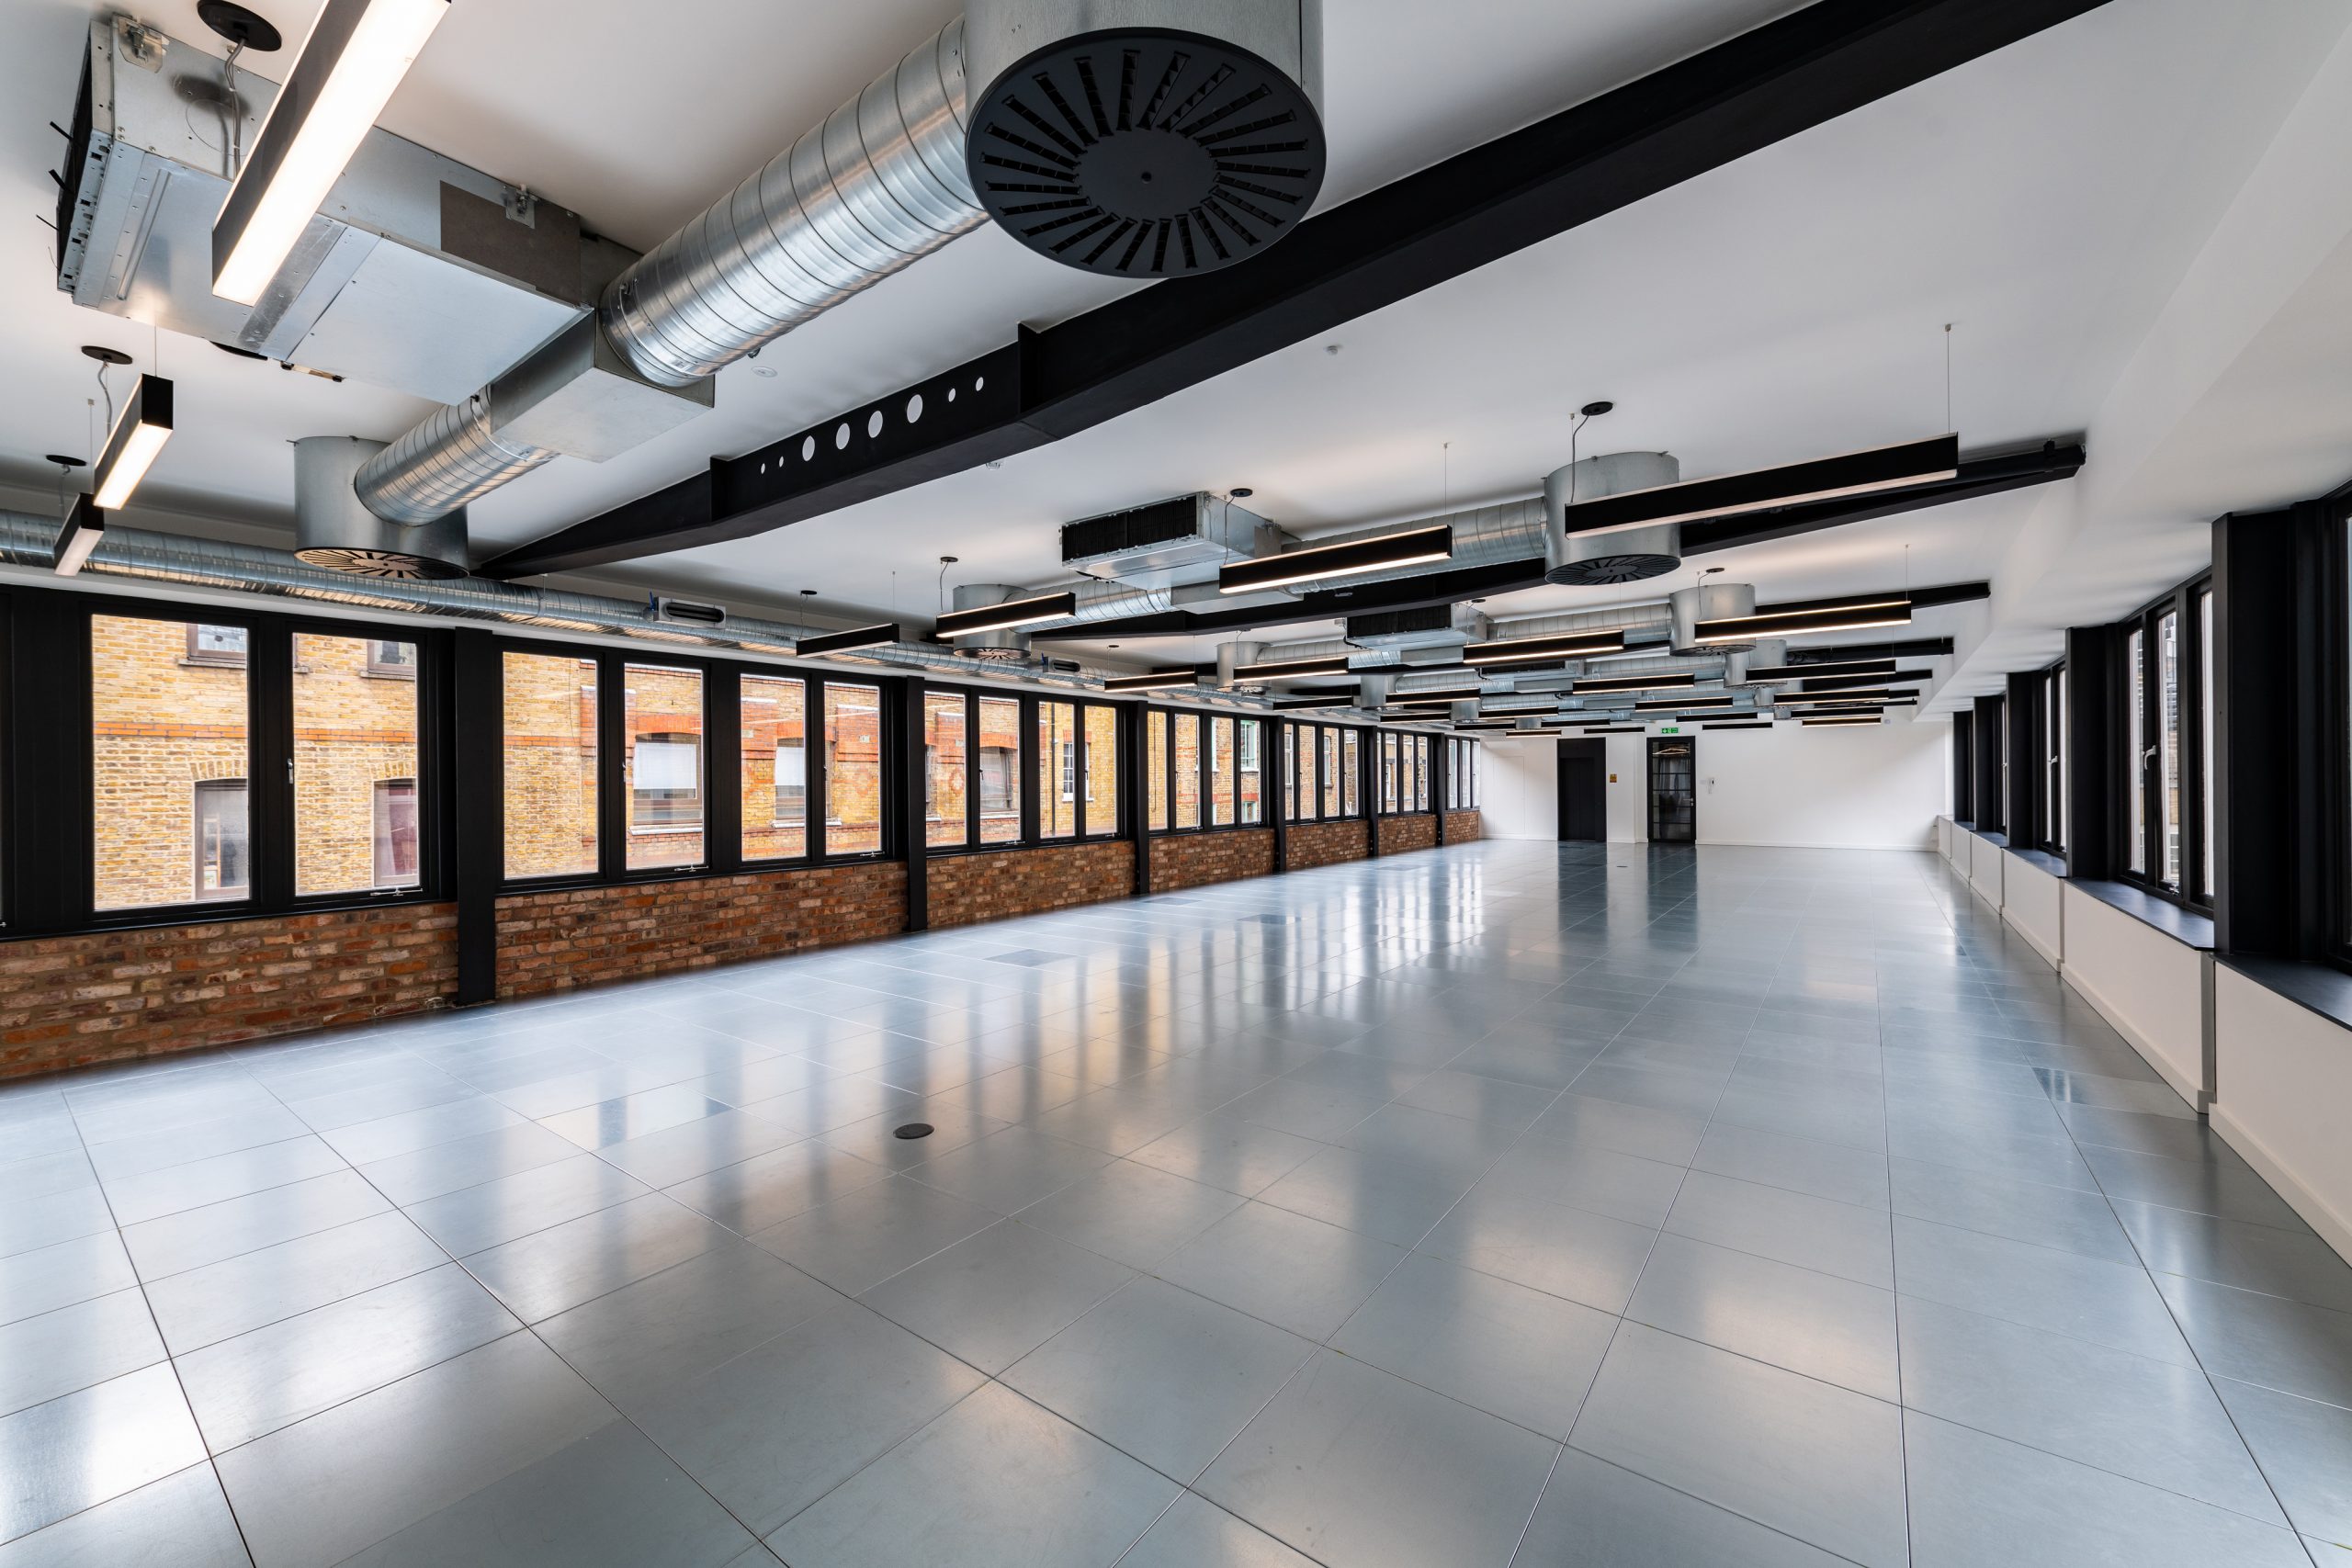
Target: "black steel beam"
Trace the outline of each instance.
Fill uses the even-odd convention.
[[[704,499],[672,489],[504,553],[482,568],[496,578],[565,570],[745,537],[1079,433],[1451,280],[2096,8],[2105,0],[1825,0],[1310,219],[1280,243],[1232,269],[1162,282],[750,455],[713,462]],[[924,396],[921,420],[904,419],[913,393]]]

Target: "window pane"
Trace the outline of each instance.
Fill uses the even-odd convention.
[[[1231,717],[1218,716],[1209,722],[1209,767],[1213,826],[1228,826],[1234,824],[1236,809],[1234,747],[1234,721]]]
[[[1381,753],[1380,809],[1385,813],[1395,813],[1398,807],[1397,759],[1396,735],[1384,731],[1380,737]]]
[[[1240,721],[1238,732],[1238,820],[1246,825],[1263,821],[1261,745],[1264,726],[1260,720]]]
[[[2199,880],[2196,891],[2200,899],[2211,900],[2215,893],[2213,815],[2216,759],[2213,652],[2212,592],[2201,591],[2197,597],[2200,654],[2199,716],[2200,746],[2200,802],[2201,833]]]
[[[417,881],[414,781],[418,772],[415,644],[298,633],[291,640],[297,892],[303,895],[415,885]],[[388,863],[380,837],[386,827],[383,785],[395,780],[404,785],[405,866],[396,850]]]
[[[1414,752],[1414,810],[1426,812],[1430,807],[1430,737],[1417,735],[1413,738]]]
[[[1078,739],[1076,706],[1070,703],[1040,701],[1037,711],[1038,754],[1041,771],[1041,795],[1039,809],[1039,836],[1045,839],[1070,838],[1077,832]]]
[[[1295,820],[1298,818],[1296,768],[1297,726],[1284,721],[1281,727],[1281,757],[1280,765],[1283,784],[1283,814],[1286,820]]]
[[[624,785],[627,807],[627,865],[631,870],[696,865],[704,859],[702,675],[697,670],[630,663],[624,666]]]
[[[2127,751],[2125,773],[2129,824],[2129,870],[2144,873],[2146,869],[2145,839],[2145,785],[2148,775],[2144,716],[2144,673],[2142,667],[2143,635],[2136,627],[2127,636],[2126,660],[2129,675]]]
[[[1021,806],[1020,716],[1017,700],[984,697],[978,701],[979,807],[981,814],[980,837],[982,843],[1018,841],[1022,836]]]
[[[1361,815],[1362,804],[1359,798],[1360,782],[1360,738],[1357,729],[1348,728],[1342,732],[1341,767],[1343,816],[1353,818]]]
[[[1200,779],[1200,716],[1192,713],[1174,715],[1174,767],[1175,828],[1183,829],[1198,828],[1201,822]]]
[[[503,658],[504,870],[510,878],[592,874],[598,869],[597,789],[597,667],[592,659],[507,651]]]
[[[377,780],[372,792],[371,867],[376,886],[413,886],[420,880],[416,781],[412,778]]]
[[[924,710],[926,841],[931,846],[961,846],[967,841],[968,795],[967,781],[968,763],[967,698],[961,694],[925,693]]]
[[[1341,787],[1339,730],[1326,727],[1321,732],[1319,748],[1322,813],[1326,818],[1338,818],[1341,810]]]
[[[808,760],[806,739],[806,682],[797,678],[746,674],[740,676],[741,857],[746,863],[798,857],[807,853]]]
[[[185,622],[93,615],[90,622],[95,905],[103,910],[247,897],[244,791],[249,763],[246,673],[241,662],[223,664],[193,660],[188,652],[199,632],[234,631],[242,651],[243,628],[200,628]]]
[[[1169,825],[1168,778],[1168,714],[1151,710],[1145,715],[1148,752],[1148,827],[1154,830],[1165,830]]]
[[[827,853],[850,854],[878,852],[882,845],[879,689],[871,686],[827,682],[823,689],[826,838]]]
[[[2178,614],[2170,610],[2158,617],[2156,631],[2157,718],[2160,737],[2158,788],[2160,878],[2167,886],[2179,887],[2182,873],[2181,762],[2183,747]]]
[[[1090,835],[1105,835],[1116,832],[1119,820],[1119,738],[1116,709],[1102,705],[1089,705],[1082,711],[1085,735],[1086,779],[1083,830]]]

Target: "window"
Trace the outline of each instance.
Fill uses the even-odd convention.
[[[875,853],[883,848],[880,693],[877,687],[826,682],[822,688],[826,769],[824,777],[825,847],[828,855]]]
[[[1175,815],[1174,826],[1178,830],[1201,827],[1201,721],[1198,714],[1182,713],[1173,716],[1173,783]]]
[[[1285,820],[1296,820],[1298,817],[1297,744],[1298,726],[1284,721],[1281,727],[1281,752],[1280,766],[1283,785],[1283,815]]]
[[[420,881],[416,779],[411,778],[377,780],[373,787],[372,884],[379,887],[413,886]]]
[[[2122,637],[2125,665],[2124,764],[2116,773],[2126,784],[2127,872],[2154,891],[2194,904],[2209,907],[2212,899],[2210,629],[2210,582],[2201,581],[2181,585],[2127,622]]]
[[[1168,761],[1168,727],[1170,716],[1163,711],[1152,710],[1145,714],[1148,784],[1148,827],[1153,830],[1165,830],[1170,827]]]
[[[2045,850],[2062,853],[2066,839],[2067,809],[2064,797],[2064,668],[2062,664],[2045,672],[2039,686],[2037,732],[2042,757],[2041,796],[2035,820]]]
[[[598,869],[597,664],[592,658],[506,651],[503,659],[504,856],[506,876],[516,879],[595,873]]]
[[[1310,725],[1297,726],[1296,784],[1298,798],[1298,818],[1311,821],[1318,816],[1320,796],[1317,775],[1317,768],[1319,750],[1319,728]]]
[[[1037,704],[1036,735],[1041,780],[1038,823],[1038,837],[1048,840],[1073,837],[1078,831],[1079,736],[1075,705],[1066,702],[1042,701]]]
[[[1464,748],[1467,757],[1468,806],[1474,809],[1478,808],[1480,804],[1480,788],[1479,765],[1481,748],[1476,742],[1466,742]]]
[[[967,843],[969,795],[967,784],[968,760],[967,700],[960,694],[925,693],[924,697],[924,771],[926,844],[932,847],[956,847]]]
[[[1020,706],[1015,699],[982,698],[978,701],[978,725],[980,841],[986,843],[1017,842],[1022,837]]]
[[[1412,737],[1414,754],[1413,776],[1414,782],[1414,810],[1424,812],[1430,809],[1430,738],[1426,736]]]
[[[198,782],[194,794],[194,898],[198,901],[242,899],[251,895],[246,782],[241,778]]]
[[[2214,782],[2217,750],[2215,726],[2217,712],[2213,680],[2213,596],[2210,587],[2201,587],[2194,594],[2199,665],[2197,751],[2199,762],[2198,795],[2200,805],[2198,870],[2195,891],[2200,901],[2210,904],[2216,900],[2213,817],[2216,792]]]
[[[1342,815],[1352,818],[1363,814],[1359,798],[1360,747],[1359,732],[1352,728],[1341,731],[1342,742],[1340,765],[1342,784]]]
[[[1341,783],[1340,762],[1339,731],[1332,728],[1323,728],[1320,732],[1319,757],[1319,773],[1321,787],[1321,814],[1327,820],[1341,816]]]
[[[367,638],[367,659],[365,673],[372,676],[414,680],[418,668],[417,645],[412,642]]]
[[[622,667],[624,727],[629,742],[623,757],[627,844],[626,865],[630,871],[698,865],[705,858],[702,749],[702,673],[699,670],[632,663]]]
[[[94,615],[90,618],[93,906],[102,911],[248,897],[244,780],[252,773],[243,628],[200,627],[178,621]],[[200,632],[234,632],[238,657],[233,660],[188,659]]]
[[[248,629],[243,626],[197,624],[187,624],[186,628],[186,650],[184,658],[186,663],[241,668],[246,663],[248,651]]]
[[[2143,633],[2135,627],[2127,637],[2128,706],[2126,778],[2141,782],[2139,786],[2129,788],[2128,829],[2129,834],[2128,868],[2136,874],[2147,870],[2145,795],[2144,781],[2148,777],[2153,750],[2145,743],[2145,682],[2143,663]]]
[[[741,859],[752,863],[800,857],[807,853],[808,773],[806,742],[807,685],[801,679],[746,673],[738,675],[738,712],[741,738],[740,774]]]
[[[291,640],[296,893],[304,896],[413,885],[418,881],[414,782],[418,770],[417,645],[413,643],[297,633]],[[403,874],[389,874],[382,843],[385,786],[395,781],[404,785],[408,850]],[[373,678],[380,656],[405,672],[406,679],[390,682]]]
[[[1380,809],[1383,813],[1393,814],[1399,810],[1398,736],[1385,731],[1380,735],[1381,748]]]
[[[1119,736],[1117,710],[1106,705],[1085,705],[1082,713],[1086,780],[1083,830],[1089,837],[1115,834],[1119,827]]]
[[[1264,724],[1256,720],[1240,721],[1237,736],[1238,820],[1244,824],[1256,824],[1263,820],[1261,751]]]

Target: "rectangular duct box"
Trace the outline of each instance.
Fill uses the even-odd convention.
[[[211,225],[230,187],[232,126],[250,150],[278,89],[243,67],[230,102],[220,59],[124,17],[92,21],[60,180],[56,286],[86,308],[444,403],[459,401],[588,312],[605,283],[635,257],[627,248],[581,233],[576,214],[511,192],[501,181],[379,129],[370,131],[262,300],[251,308],[212,295]]]
[[[1355,647],[1396,649],[1464,646],[1486,636],[1487,621],[1482,615],[1462,604],[1443,604],[1348,616],[1345,623],[1345,641]]]
[[[1193,493],[1066,525],[1061,529],[1063,564],[1083,575],[1140,587],[1162,588],[1214,581],[1220,566],[1253,557],[1259,529],[1272,526],[1252,512],[1205,493]]]

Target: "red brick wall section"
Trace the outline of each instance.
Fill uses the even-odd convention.
[[[1368,858],[1369,830],[1364,819],[1292,824],[1287,834],[1288,870],[1303,870]]]
[[[0,945],[0,1077],[136,1058],[369,1020],[445,1005],[456,989],[455,906],[430,904],[23,940]]]
[[[1378,818],[1380,852],[1384,856],[1436,847],[1436,818],[1430,812]]]
[[[1155,838],[1149,858],[1151,891],[1163,892],[1273,874],[1273,836],[1271,829],[1237,829]]]
[[[927,906],[932,928],[953,927],[1125,897],[1134,891],[1132,846],[1124,840],[941,857],[928,863]]]
[[[1445,841],[1449,845],[1476,841],[1483,837],[1481,813],[1476,809],[1448,811],[1445,818]]]
[[[876,939],[905,929],[905,867],[898,862],[862,862],[777,872],[521,894],[500,898],[497,905],[498,993],[502,998],[536,995],[733,962],[816,946]]]

